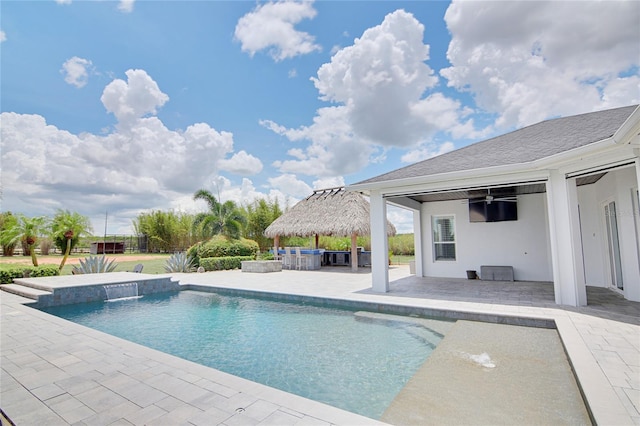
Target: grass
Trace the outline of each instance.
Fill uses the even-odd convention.
[[[117,266],[114,272],[132,271],[137,264],[143,264],[143,273],[150,274],[155,274],[166,273],[164,267],[167,259],[171,256],[168,254],[159,254],[149,259],[139,259],[128,261],[116,261]],[[66,264],[63,268],[61,275],[71,275],[73,265]],[[109,259],[109,255],[107,253],[107,259]],[[78,256],[84,258],[88,256]],[[122,255],[118,256],[122,258]]]
[[[395,265],[404,264],[409,264],[409,262],[415,260],[415,256],[401,255],[393,255],[391,258],[391,264],[397,264]]]
[[[118,263],[118,266],[115,271],[118,272],[125,271],[129,271],[133,270],[134,266],[139,263],[143,264],[143,268],[142,272],[148,274],[153,274],[166,273],[164,268],[166,261],[169,257],[169,254],[161,258],[146,260],[141,260],[122,262]]]
[[[168,254],[158,254],[148,259],[125,261],[121,260],[117,262],[116,272],[129,271],[133,270],[134,266],[139,263],[143,264],[143,273],[150,274],[158,274],[165,273],[164,266],[167,259],[171,256]],[[413,256],[397,255],[391,256],[391,265],[407,264],[416,258]],[[73,265],[66,264],[61,271],[61,275],[71,275]],[[83,259],[89,256],[88,254],[71,255],[68,259],[75,258]],[[138,254],[121,254],[117,257],[122,258],[138,256]],[[40,264],[59,264],[61,258],[55,261],[40,262]],[[29,257],[25,257],[26,264],[31,264]],[[0,259],[0,268],[4,266]],[[109,253],[106,257],[109,258]]]

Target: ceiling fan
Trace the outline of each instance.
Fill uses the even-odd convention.
[[[490,204],[494,201],[496,201],[517,202],[517,198],[514,194],[514,196],[505,196],[495,197],[491,195],[490,188],[488,188],[487,191],[487,195],[483,198],[470,199],[469,202],[472,203],[484,202],[488,204]]]

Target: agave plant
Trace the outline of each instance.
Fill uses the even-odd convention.
[[[175,272],[193,272],[194,268],[193,261],[192,257],[188,256],[186,252],[178,252],[173,254],[168,258],[164,267],[166,272],[170,273]]]
[[[83,274],[100,273],[113,272],[117,266],[114,259],[109,261],[104,255],[102,256],[90,256],[84,259],[80,259],[80,266],[73,266],[72,271],[73,274]]]

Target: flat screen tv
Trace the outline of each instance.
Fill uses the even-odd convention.
[[[511,221],[515,221],[518,219],[517,214],[517,202],[515,198],[512,200],[494,200],[490,202],[483,198],[481,199],[473,199],[469,200],[469,219],[471,223],[480,222],[490,222]]]

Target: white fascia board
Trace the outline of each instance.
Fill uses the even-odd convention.
[[[640,106],[638,106],[622,125],[615,133],[612,138],[616,144],[632,144],[636,145],[640,144]]]
[[[581,171],[592,169],[604,168],[631,161],[636,157],[632,145],[620,145],[616,144],[612,137],[608,139],[583,147],[543,159],[536,162],[537,167],[541,169],[552,169],[559,170],[566,174],[574,174]]]
[[[548,172],[544,170],[536,170],[531,168],[531,163],[511,165],[461,171],[386,181],[349,185],[348,190],[367,192],[371,190],[380,190],[385,197],[398,195],[458,189],[474,187],[493,186],[540,181],[547,180]]]

